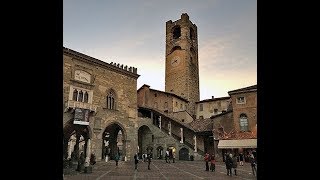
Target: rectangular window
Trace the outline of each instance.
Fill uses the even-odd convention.
[[[246,102],[245,97],[237,97],[236,101],[238,105],[239,104],[245,104]]]
[[[245,118],[240,118],[240,130],[243,131],[248,131],[248,120]]]
[[[154,135],[152,135],[152,142],[154,142]]]
[[[199,119],[203,119],[203,116],[199,116]]]
[[[183,109],[183,105],[181,103],[180,105],[180,109],[182,110]]]
[[[218,113],[218,109],[214,109],[214,114],[217,114]]]
[[[175,105],[175,107],[178,107],[178,102],[176,102]]]
[[[200,104],[200,111],[203,111],[203,104]]]

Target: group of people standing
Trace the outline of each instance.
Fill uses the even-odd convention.
[[[175,155],[172,150],[168,150],[170,149],[168,148],[165,153],[165,157],[166,163],[170,163],[171,159],[174,164],[175,162]]]
[[[234,171],[234,175],[237,175],[237,164],[238,158],[235,153],[235,155],[231,154],[233,153],[227,153],[229,154],[225,154],[224,160],[226,165],[227,173],[228,176],[232,176],[232,168]],[[252,170],[253,175],[256,176],[257,171],[256,164],[257,164],[256,157],[253,153],[250,153],[249,156],[249,160]],[[239,165],[242,166],[243,166],[243,163],[244,157],[242,153],[240,153],[239,156]]]
[[[210,163],[210,169],[213,173],[215,170],[215,166],[216,160],[215,162],[215,157],[212,153],[212,155],[209,155],[207,152],[204,157],[204,159],[206,163],[206,171],[209,171],[209,161]]]
[[[227,175],[230,176],[232,176],[232,168],[234,171],[234,175],[237,175],[237,157],[232,155],[231,153],[229,154],[227,154],[226,157],[225,162],[227,171]]]
[[[147,153],[149,154],[144,154],[142,155],[143,159],[143,161],[144,163],[146,159],[148,163],[148,170],[151,170],[150,167],[152,157],[150,156],[152,156],[151,153]],[[137,170],[139,161],[139,157],[137,152],[134,156],[135,168],[135,170]]]

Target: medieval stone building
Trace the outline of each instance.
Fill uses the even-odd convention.
[[[64,67],[63,86],[63,93],[64,113],[63,117],[64,149],[64,158],[78,158],[81,152],[86,153],[86,162],[88,163],[90,154],[94,152],[98,160],[113,159],[118,152],[123,160],[132,160],[134,154],[152,153],[153,158],[163,159],[165,150],[172,152],[175,158],[181,160],[202,160],[205,152],[219,156],[222,152],[218,150],[219,140],[224,137],[222,132],[237,130],[250,130],[255,127],[256,98],[250,91],[248,95],[246,89],[229,92],[230,97],[214,98],[200,101],[199,86],[199,72],[197,26],[190,21],[188,16],[185,12],[178,21],[166,21],[166,44],[165,67],[165,91],[156,90],[145,84],[137,90],[137,80],[139,76],[136,68],[111,62],[107,63],[67,48],[63,48],[63,63]],[[243,101],[247,106],[248,110],[243,112]]]

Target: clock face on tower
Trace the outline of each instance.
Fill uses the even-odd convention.
[[[174,66],[178,66],[180,63],[180,57],[176,56],[174,56],[171,60],[170,62],[171,66],[176,67]]]

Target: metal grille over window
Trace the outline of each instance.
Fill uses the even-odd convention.
[[[240,130],[243,131],[248,131],[248,120],[246,114],[241,114],[240,117]]]

